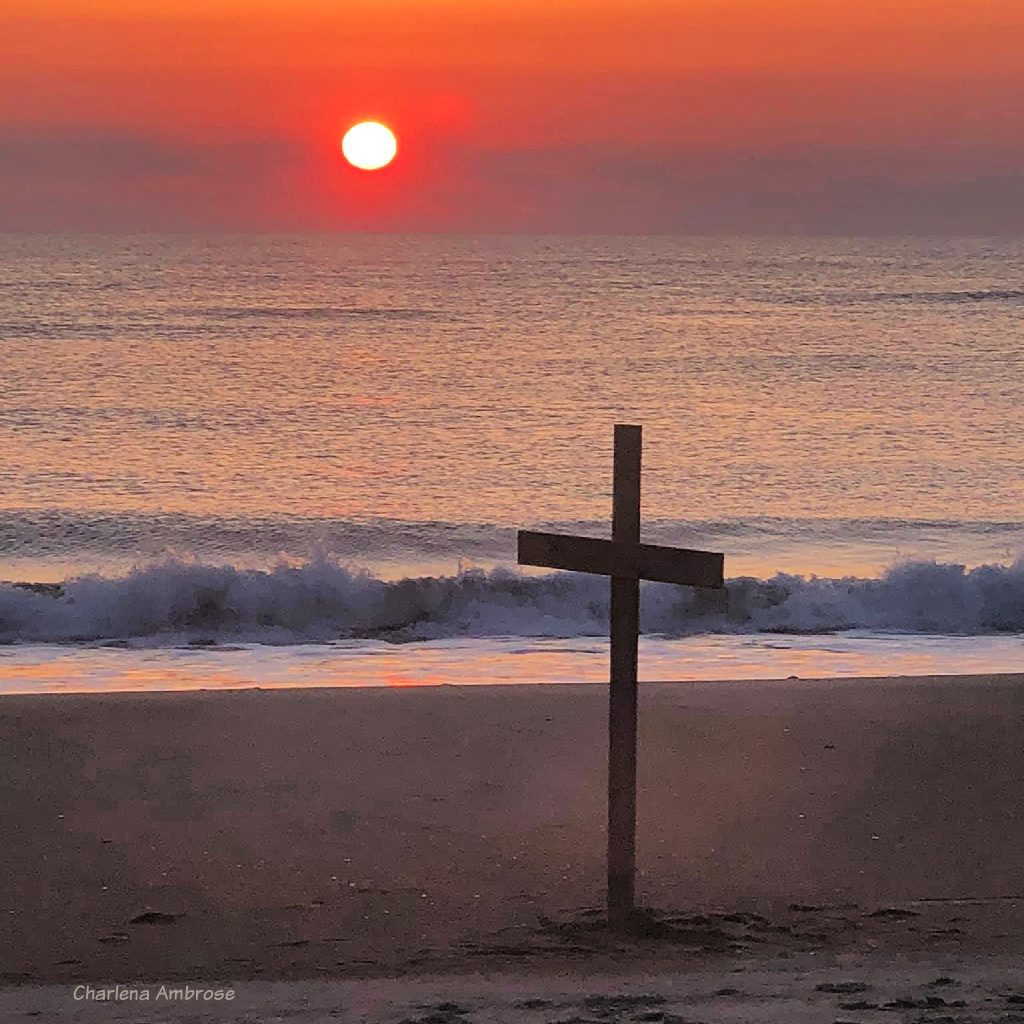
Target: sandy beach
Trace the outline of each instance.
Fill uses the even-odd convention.
[[[597,922],[603,893],[606,688],[602,686],[441,687],[5,697],[0,703],[1,799],[8,832],[2,851],[5,1001],[42,998],[78,982],[344,980],[487,975],[628,976],[653,972],[787,970],[919,962],[923,972],[998,960],[1019,951],[1024,911],[1024,761],[1021,754],[1024,676],[643,684],[640,721],[639,898],[652,912],[649,932],[628,940],[609,938]]]
[[[1018,958],[955,959],[913,958],[896,963],[849,953],[825,964],[806,957],[777,963],[737,962],[712,968],[685,963],[672,972],[634,972],[630,974],[488,974],[337,981],[247,982],[218,990],[235,994],[229,1002],[208,1003],[161,998],[158,984],[131,990],[151,993],[148,1002],[128,997],[117,1003],[89,998],[83,986],[56,986],[0,990],[0,1020],[72,1020],[79,1024],[161,1024],[186,1020],[191,1024],[253,1024],[277,1020],[295,1024],[334,1024],[339,1021],[385,1024],[595,1024],[620,1021],[671,1024],[817,1024],[839,1021],[866,1024],[918,1024],[1019,1024],[1024,1018],[1024,971]]]

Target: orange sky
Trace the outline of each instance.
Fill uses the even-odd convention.
[[[1020,207],[1024,146],[1024,4],[1019,0],[859,0],[607,0],[603,2],[329,0],[35,0],[6,18],[0,50],[0,227],[261,227],[410,229],[843,231],[851,228],[983,232],[1007,227],[999,203]],[[346,170],[336,152],[340,130],[362,116],[387,120],[401,136],[401,160],[371,180]]]

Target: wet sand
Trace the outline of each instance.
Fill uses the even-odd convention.
[[[610,975],[803,959],[922,957],[959,961],[1020,951],[1024,907],[1024,676],[642,685],[641,697],[638,895],[654,916],[646,935],[613,940],[597,924],[603,884],[606,687],[529,686],[12,696],[0,699],[3,914],[2,980],[18,985],[41,983],[403,976],[504,970]]]

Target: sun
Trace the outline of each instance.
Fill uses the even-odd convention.
[[[341,144],[343,155],[350,164],[357,168],[368,171],[381,169],[391,163],[397,152],[397,141],[393,131],[379,122],[367,121],[356,124],[345,133]]]

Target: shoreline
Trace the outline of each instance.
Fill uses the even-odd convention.
[[[486,692],[545,689],[568,691],[577,688],[587,691],[608,686],[608,680],[564,682],[542,680],[498,683],[452,682],[343,683],[335,685],[305,684],[284,685],[202,686],[159,689],[127,689],[40,691],[0,691],[0,700],[45,698],[63,701],[73,698],[120,698],[173,697],[258,694],[335,693],[459,690]],[[655,680],[642,680],[638,683],[641,692],[658,688],[743,687],[798,689],[804,687],[818,689],[831,686],[859,686],[886,685],[909,686],[946,685],[957,683],[985,686],[1024,684],[1024,671],[927,674],[900,674],[849,676],[808,676]]]

